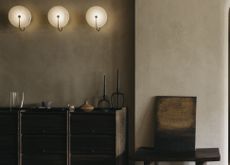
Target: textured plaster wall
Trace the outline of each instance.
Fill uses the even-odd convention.
[[[43,101],[52,101],[54,106],[65,106],[69,104],[80,106],[86,98],[91,103],[95,105],[102,95],[103,79],[103,75],[107,74],[107,96],[114,92],[116,85],[116,69],[120,69],[120,90],[125,93],[125,104],[128,108],[130,121],[129,132],[132,136],[129,136],[130,147],[133,147],[133,124],[134,80],[134,0],[96,0],[92,1],[82,0],[41,0],[37,1],[23,0],[0,0],[0,106],[9,106],[9,91],[25,91],[25,104],[37,104]],[[33,16],[31,24],[23,33],[10,25],[7,18],[8,10],[15,5],[24,5],[29,8]],[[56,5],[61,5],[67,8],[70,14],[70,21],[67,27],[61,32],[52,27],[47,20],[47,14],[49,9]],[[85,14],[88,8],[95,5],[101,6],[107,11],[108,17],[108,22],[99,32],[89,27],[85,20]]]
[[[135,147],[144,146],[153,146],[153,110],[154,96],[160,95],[197,96],[197,110],[196,147],[219,147],[221,152],[221,162],[207,163],[214,165],[227,165],[227,57],[227,34],[228,8],[227,1],[223,0],[136,0],[136,44],[135,69]],[[162,164],[173,164],[177,165],[194,163],[182,163],[176,162],[174,163],[159,163]]]
[[[103,75],[107,74],[107,94],[109,95],[115,90],[116,70],[119,67],[121,75],[121,90],[126,94],[126,104],[131,108],[133,93],[133,82],[134,36],[134,28],[133,24],[134,20],[134,2],[131,0],[98,0],[94,1],[76,0],[48,0],[31,1],[25,0],[13,0],[4,1],[0,1],[0,99],[0,106],[9,104],[8,93],[13,90],[25,92],[25,104],[36,103],[43,101],[52,101],[54,106],[64,106],[68,104],[81,105],[86,98],[92,103],[97,103],[98,98],[102,95],[103,79]],[[33,18],[30,26],[23,32],[13,27],[8,23],[7,16],[8,10],[13,6],[18,4],[27,6],[31,11]],[[68,9],[70,13],[70,21],[67,27],[61,32],[52,27],[48,22],[47,17],[47,13],[50,8],[56,5],[62,5]],[[100,32],[89,27],[85,20],[85,14],[88,8],[95,5],[103,6],[108,14],[108,22]]]

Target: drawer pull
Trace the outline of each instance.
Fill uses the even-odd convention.
[[[46,153],[46,150],[44,149],[41,151],[44,153]]]

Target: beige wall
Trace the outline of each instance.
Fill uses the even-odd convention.
[[[80,106],[86,98],[92,103],[96,103],[102,94],[103,80],[103,75],[107,74],[107,94],[110,95],[115,89],[116,83],[116,71],[119,67],[121,75],[121,90],[125,93],[126,99],[126,105],[131,109],[133,104],[134,64],[134,11],[134,2],[131,0],[104,0],[88,1],[66,0],[41,0],[37,1],[19,0],[11,0],[4,1],[0,1],[0,99],[0,106],[9,106],[9,92],[13,90],[25,92],[25,104],[38,103],[42,101],[52,101],[54,106],[65,106],[69,104]],[[10,25],[7,19],[8,10],[13,6],[18,4],[27,6],[31,11],[33,18],[30,26],[23,32],[22,32]],[[56,5],[62,5],[68,9],[70,13],[70,21],[67,27],[61,32],[51,26],[47,20],[47,13],[50,8]],[[89,27],[85,20],[85,14],[88,8],[95,5],[100,5],[107,11],[108,17],[108,22],[99,32]]]
[[[25,92],[25,104],[38,104],[42,101],[52,101],[54,106],[65,106],[69,104],[80,106],[86,98],[96,106],[98,100],[102,97],[103,75],[107,74],[107,96],[114,92],[116,85],[116,69],[120,69],[120,90],[125,93],[125,104],[128,108],[129,121],[129,135],[130,151],[134,145],[133,130],[134,82],[134,0],[96,0],[92,1],[82,0],[40,0],[36,1],[24,0],[0,0],[0,106],[9,106],[9,92],[14,90]],[[9,9],[15,5],[24,5],[29,8],[33,16],[31,24],[23,33],[9,24],[7,16]],[[56,5],[62,5],[68,9],[70,14],[70,21],[67,27],[61,32],[58,31],[49,24],[47,20],[47,13],[50,8]],[[90,27],[85,20],[85,14],[88,8],[95,5],[101,6],[107,11],[108,17],[108,22],[99,33]]]
[[[125,95],[125,104],[128,108],[129,124],[129,135],[130,150],[132,150],[134,143],[133,129],[134,99],[134,0],[42,0],[32,1],[30,0],[0,0],[0,106],[9,106],[9,92],[14,90],[25,92],[25,104],[38,104],[42,101],[52,101],[54,106],[65,106],[68,104],[81,105],[86,98],[93,104],[97,106],[97,101],[101,98],[102,94],[103,80],[103,75],[107,74],[107,95],[111,95],[114,91],[116,86],[116,70],[120,68],[120,89]],[[29,8],[33,16],[31,24],[23,33],[9,24],[7,16],[9,9],[15,5],[24,5]],[[70,21],[67,27],[61,32],[58,31],[49,24],[47,20],[47,13],[50,8],[56,5],[62,5],[68,9],[70,14]],[[85,20],[85,14],[88,8],[95,5],[101,6],[107,11],[108,17],[108,22],[99,33],[90,27]]]
[[[221,151],[222,162],[208,163],[215,165],[227,165],[227,95],[227,13],[227,2],[223,0],[136,0],[136,39],[135,72],[135,148],[143,145],[148,146],[152,146],[153,140],[153,108],[154,96],[160,95],[197,96],[197,114],[196,147],[219,147]],[[184,163],[174,163],[179,165]],[[164,163],[168,165],[173,163]]]

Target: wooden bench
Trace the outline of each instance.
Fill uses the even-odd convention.
[[[154,164],[158,164],[158,162],[162,161],[166,162],[164,161],[191,161],[196,162],[196,165],[203,165],[207,162],[212,161],[220,161],[220,156],[219,149],[217,148],[199,148],[197,149],[193,152],[189,152],[177,153],[173,152],[169,153],[160,153],[155,151],[154,148],[146,147],[140,147],[131,158],[132,160],[137,161],[143,161],[144,163],[144,165],[150,165],[152,161],[156,163]]]

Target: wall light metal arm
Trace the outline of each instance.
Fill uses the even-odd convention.
[[[62,29],[64,28],[60,27],[60,15],[57,15],[57,28],[60,32],[64,30]]]
[[[98,16],[96,14],[95,19],[95,27],[98,32],[102,29],[98,26]]]
[[[21,15],[18,15],[18,27],[21,31],[25,31],[25,27],[21,27]]]

